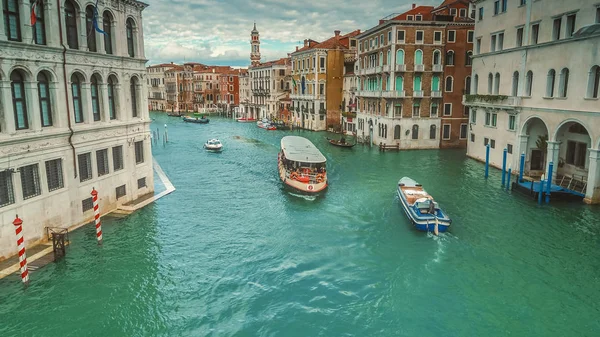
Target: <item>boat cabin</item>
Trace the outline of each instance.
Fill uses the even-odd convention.
[[[281,164],[285,170],[287,177],[292,177],[296,180],[307,183],[319,183],[323,181],[326,175],[326,159],[316,147],[308,140],[302,137],[294,136],[286,136],[281,141],[281,150],[280,154]]]

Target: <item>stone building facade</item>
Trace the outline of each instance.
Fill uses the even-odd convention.
[[[30,22],[30,1],[0,1],[0,59],[0,260],[17,253],[12,222],[17,214],[23,221],[24,236],[27,243],[43,239],[46,227],[69,227],[92,221],[93,213],[90,193],[94,187],[98,192],[101,213],[105,213],[153,191],[153,178],[146,77],[142,22],[142,12],[147,5],[136,0],[100,2],[98,6],[98,24],[107,34],[86,34],[91,26],[92,4],[72,0],[61,1],[59,8],[56,2],[44,1],[37,5],[35,25]]]
[[[147,77],[148,93],[149,109],[153,111],[167,111],[167,98],[165,80],[165,71],[174,67],[172,63],[169,64],[161,64],[147,67]]]

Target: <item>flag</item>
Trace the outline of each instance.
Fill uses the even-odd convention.
[[[293,86],[296,87],[297,86],[296,82],[294,78],[292,78]]]
[[[36,0],[36,1],[32,3],[31,8],[31,12],[30,16],[31,26],[33,26],[35,25],[37,21],[37,17],[36,13],[37,5],[39,1],[40,0]]]
[[[96,32],[106,35],[108,34],[102,30],[98,27],[97,16],[98,18],[98,10],[97,8],[98,0],[96,0],[96,5],[95,3],[93,11],[94,9],[93,24],[93,28],[94,28]]]

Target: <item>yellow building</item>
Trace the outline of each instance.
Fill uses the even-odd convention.
[[[316,131],[321,131],[330,129],[337,130],[341,129],[341,119],[343,92],[344,61],[346,54],[354,54],[357,44],[355,36],[361,33],[357,30],[345,35],[340,35],[340,31],[335,30],[335,36],[323,42],[319,42],[309,39],[304,41],[304,46],[291,54],[292,66],[292,92],[291,96],[292,102],[292,120],[295,126]]]

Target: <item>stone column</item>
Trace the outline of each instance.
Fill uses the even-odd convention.
[[[136,102],[137,114],[137,118],[144,120],[145,119],[149,118],[148,108],[147,103],[147,99],[144,99],[145,95],[143,95],[144,91],[144,87],[141,80],[140,79],[136,85],[136,96],[135,98]]]
[[[94,33],[93,31],[92,34],[96,34],[96,41],[97,49],[98,53],[105,54],[106,54],[104,43],[104,34],[97,33],[94,29]],[[103,24],[103,18],[101,13],[98,13],[97,22],[98,27],[102,30]]]
[[[54,1],[46,1],[43,8],[44,14],[44,18],[46,19],[45,23],[46,45],[49,46],[59,46],[58,25],[51,24],[55,20],[50,20],[46,18],[52,18],[52,19],[56,18],[56,12],[52,9],[56,6]]]
[[[15,125],[14,112],[12,103],[12,99],[11,86],[10,81],[6,80],[0,82],[0,99],[4,104],[4,120],[0,121],[2,124],[2,132],[9,134],[14,134],[16,130]]]
[[[584,201],[587,203],[600,203],[600,149],[589,149],[590,154],[589,159],[588,173],[586,195]]]
[[[0,41],[3,41],[7,39],[6,36],[5,30],[5,26],[4,24],[0,24]],[[4,7],[3,9],[4,2],[2,1],[0,1],[0,13],[4,13],[3,12]],[[4,22],[4,19],[3,20]]]
[[[57,108],[62,105],[62,102],[64,102],[65,98],[59,90],[60,82],[49,82],[48,84],[50,95],[50,102],[52,113],[52,123],[54,127],[64,127],[68,124],[65,123],[67,114],[65,110]]]
[[[31,19],[30,17],[31,13],[30,0],[18,0],[20,19],[21,41],[28,44],[33,44],[32,36],[32,32]]]
[[[41,114],[40,109],[37,82],[28,81],[24,83],[25,94],[27,105],[29,124],[29,129],[36,131],[41,131]]]
[[[91,99],[91,87],[89,82],[82,82],[81,85],[81,101],[83,110],[84,124],[90,124],[94,122],[93,117],[93,111]]]
[[[81,8],[79,12],[79,19],[80,17],[79,24],[79,50],[83,50],[88,51],[87,40],[87,28],[86,23],[85,8]],[[66,31],[66,26],[64,26],[65,28],[65,33]],[[85,105],[84,108],[85,110]]]
[[[99,93],[101,102],[100,107],[101,111],[100,112],[102,121],[106,122],[110,121],[110,111],[108,97],[108,87],[106,83],[99,83]]]
[[[549,163],[553,161],[553,168],[552,181],[554,182],[557,176],[558,170],[558,166],[560,146],[561,142],[547,141],[546,168],[545,166],[546,178],[548,175]]]
[[[123,110],[122,105],[123,107],[122,102],[124,101],[123,96],[123,91],[121,83],[117,83],[119,84],[115,84],[114,88],[113,97],[115,105],[115,116],[117,120],[123,121],[127,120],[127,116]]]

